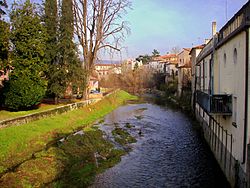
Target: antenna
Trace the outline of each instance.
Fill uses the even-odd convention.
[[[225,10],[226,22],[228,21],[228,0],[226,0],[225,5]]]

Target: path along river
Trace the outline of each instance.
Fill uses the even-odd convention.
[[[135,187],[150,188],[167,187],[171,188],[180,187],[200,187],[204,188],[209,187],[229,187],[227,182],[207,145],[202,137],[200,132],[192,123],[188,117],[181,112],[166,107],[162,107],[152,104],[146,103],[144,104],[130,104],[119,108],[106,116],[104,122],[98,125],[106,134],[109,139],[113,140],[111,132],[114,127],[113,125],[119,126],[125,129],[138,140],[137,142],[131,145],[132,149],[127,155],[123,156],[121,162],[112,168],[97,176],[94,183],[91,187],[110,188]]]

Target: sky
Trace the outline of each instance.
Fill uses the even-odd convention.
[[[126,38],[123,44],[123,50],[121,53],[113,54],[112,56],[106,53],[100,53],[100,59],[110,60],[120,60],[131,58],[135,58],[141,55],[147,54],[151,55],[153,50],[156,49],[163,55],[170,51],[173,47],[186,48],[190,48],[196,45],[203,44],[205,40],[211,38],[212,32],[212,22],[217,21],[217,31],[219,31],[227,22],[248,0],[131,0],[132,4],[132,8],[128,12],[122,19],[129,22],[131,33]],[[10,4],[13,0],[7,0]],[[41,1],[39,0],[31,0],[34,1]]]
[[[123,17],[129,22],[131,33],[126,39],[124,45],[126,49],[122,52],[122,56],[112,57],[114,59],[122,58],[122,59],[139,57],[139,55],[150,54],[152,53],[153,49],[157,49],[162,55],[170,51],[173,47],[177,46],[181,48],[185,48],[204,43],[204,40],[210,38],[212,34],[212,22],[217,21],[217,32],[248,0],[132,0],[132,9],[127,12],[129,13]],[[102,59],[108,59],[108,56],[103,56]]]

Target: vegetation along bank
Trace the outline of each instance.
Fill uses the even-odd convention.
[[[87,185],[91,182],[95,174],[102,171],[104,169],[113,165],[119,161],[121,156],[125,152],[122,150],[115,149],[111,143],[103,139],[101,131],[91,126],[94,122],[109,113],[120,105],[124,104],[126,100],[133,100],[137,98],[123,91],[117,91],[111,95],[92,105],[88,106],[56,116],[35,121],[19,126],[8,127],[0,130],[0,171],[1,175],[0,182],[0,187],[30,187],[38,186],[67,187],[69,181],[71,187],[74,185],[82,186]],[[71,134],[79,131],[78,134]]]

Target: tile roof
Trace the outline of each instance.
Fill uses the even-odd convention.
[[[192,47],[192,49],[190,51],[189,55],[191,55],[192,51],[196,49],[203,49],[205,46],[205,44],[201,44],[203,45],[199,45]]]
[[[93,64],[96,66],[116,66],[113,64],[106,64],[102,63]]]

